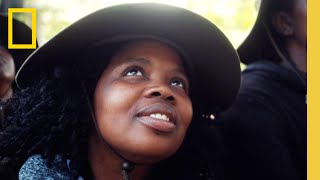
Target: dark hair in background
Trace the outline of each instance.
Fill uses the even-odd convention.
[[[43,78],[34,81],[35,83],[24,90],[17,92],[11,101],[10,107],[14,110],[8,118],[5,127],[6,127],[0,135],[0,157],[2,162],[11,163],[15,164],[15,170],[18,171],[21,166],[28,157],[35,154],[40,154],[46,159],[48,159],[48,164],[53,161],[57,154],[63,155],[66,159],[71,159],[72,165],[85,179],[91,179],[91,171],[89,166],[87,157],[88,141],[90,130],[94,128],[86,94],[85,88],[89,96],[91,102],[96,83],[99,78],[105,65],[101,66],[99,71],[83,79],[80,73],[66,73],[69,72],[78,72],[78,67],[68,67],[68,71],[65,71],[65,67],[56,67],[52,72],[38,76]],[[185,142],[175,156],[158,164],[152,174],[152,179],[157,176],[158,179],[169,178],[177,179],[181,174],[185,177],[196,176],[199,178],[199,173],[193,174],[190,173],[201,171],[209,166],[207,163],[201,161],[205,160],[206,153],[202,142],[201,144],[202,136],[203,121],[200,115],[195,108],[194,117],[188,131]],[[107,56],[100,53],[92,53],[83,57],[87,58],[110,58],[112,53]]]

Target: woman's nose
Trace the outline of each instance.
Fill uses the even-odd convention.
[[[150,98],[157,97],[162,98],[168,101],[173,102],[175,101],[175,97],[174,93],[170,87],[169,85],[161,83],[156,83],[158,84],[153,84],[148,87],[147,88],[144,93],[144,96],[148,98]]]

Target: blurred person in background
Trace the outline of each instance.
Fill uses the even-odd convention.
[[[20,67],[26,59],[33,51],[33,49],[8,49],[8,15],[0,13],[0,133],[7,123],[6,118],[13,110],[7,107],[10,102],[10,98],[13,96],[14,92],[18,90],[14,82],[15,73]],[[31,44],[31,29],[25,24],[13,18],[13,44]],[[0,179],[16,179],[15,174],[17,173],[18,169],[14,164],[10,163],[8,158],[1,159],[0,164]]]
[[[306,180],[306,160],[306,129],[307,117],[306,113],[307,105],[306,91],[307,37],[306,25],[307,15],[307,0],[262,0],[256,22],[250,34],[238,49],[241,61],[247,65],[242,75],[242,83],[237,101],[228,111],[217,115],[213,126],[209,128],[209,133],[214,133],[214,128],[218,128],[225,147],[225,180]]]
[[[12,94],[13,91],[11,86],[14,80],[15,72],[15,67],[13,58],[6,48],[4,48],[1,44],[0,49],[0,99],[1,103],[4,103],[12,96],[13,92]]]
[[[26,59],[34,50],[32,49],[8,49],[8,15],[0,13],[0,104],[0,118],[1,120],[0,129],[4,126],[5,120],[4,122],[5,116],[5,107],[8,100],[12,97],[13,93],[17,88],[14,82],[15,73],[20,67]],[[13,33],[12,31],[13,39],[13,44],[31,44],[31,29],[25,24],[13,18]]]

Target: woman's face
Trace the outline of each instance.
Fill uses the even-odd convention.
[[[292,13],[293,25],[295,38],[298,43],[299,44],[304,48],[308,47],[307,46],[307,4],[307,0],[294,0],[294,3]]]
[[[180,57],[176,51],[165,44],[156,41],[145,40],[141,41],[135,41],[127,44],[122,48],[111,58],[111,62],[102,74],[97,84],[94,95],[94,105],[96,120],[96,126],[103,140],[114,150],[123,157],[136,163],[152,163],[163,159],[171,155],[180,147],[192,117],[192,105],[188,93],[189,83]]]

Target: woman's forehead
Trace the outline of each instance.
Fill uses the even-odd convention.
[[[182,60],[180,54],[175,49],[168,45],[162,42],[154,40],[134,40],[136,41],[131,41],[127,43],[126,43],[122,46],[120,48],[114,55],[111,59],[111,64],[116,62],[121,63],[118,61],[130,61],[130,59],[140,59],[141,61],[146,63],[148,61],[155,59],[159,59],[178,64],[180,66],[182,66]]]

